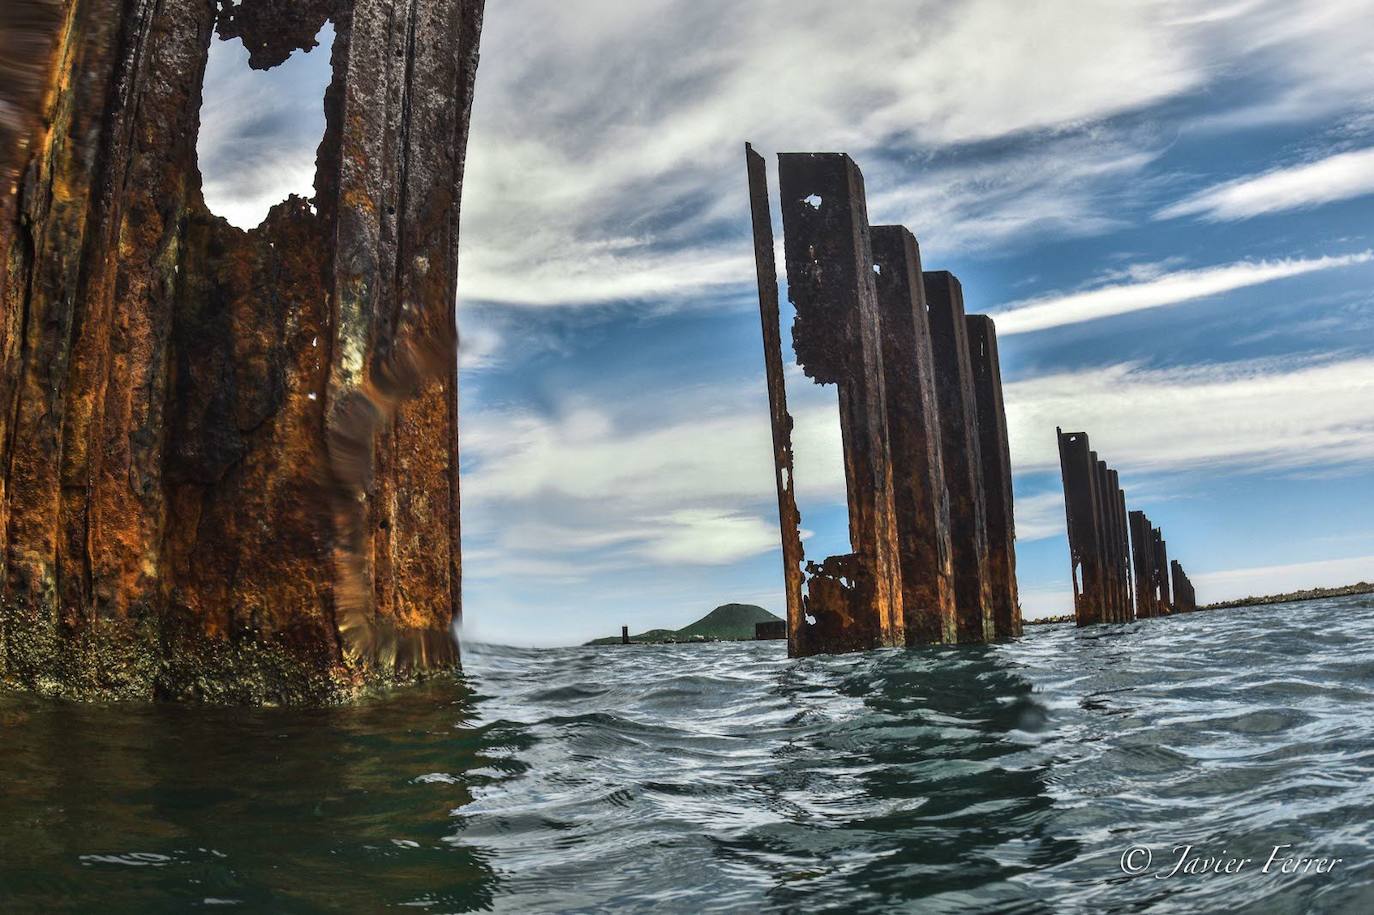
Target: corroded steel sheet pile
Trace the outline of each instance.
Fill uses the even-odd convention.
[[[1195,592],[1191,582],[1180,563],[1175,559],[1171,564],[1171,574],[1173,586],[1173,595],[1176,612],[1187,613],[1194,612],[1198,609]]]
[[[988,576],[994,625],[997,637],[1018,636],[1023,630],[1017,583],[1014,542],[1015,534],[1011,464],[995,324],[987,315],[968,315],[967,319],[969,348],[975,389],[985,505],[988,554]]]
[[[1156,589],[1159,595],[1159,604],[1162,614],[1173,612],[1174,606],[1171,586],[1170,563],[1167,547],[1167,542],[1163,537],[1161,529],[1157,527],[1152,532]]]
[[[808,378],[837,387],[853,552],[808,565],[806,612],[816,622],[810,634],[831,650],[905,644],[901,578],[883,370],[881,316],[878,306],[863,180],[857,166],[844,154],[785,154],[778,157],[789,298],[797,312],[792,337],[798,361]]]
[[[1157,583],[1158,577],[1153,546],[1153,526],[1143,511],[1131,511],[1130,516],[1130,534],[1133,545],[1133,567],[1138,618],[1152,618],[1162,615]]]
[[[805,559],[793,479],[792,420],[787,408],[777,274],[764,159],[746,148],[787,595],[789,648],[793,656],[893,645],[978,641],[1019,634],[1020,610],[1016,600],[1010,469],[994,333],[988,321],[978,359],[971,358],[961,292],[952,275],[923,273],[916,240],[903,226],[869,227],[861,171],[843,154],[785,154],[778,156],[789,297],[797,313],[791,336],[799,365],[812,381],[837,385],[849,507],[851,553],[811,563]],[[1002,598],[1003,626],[996,625],[984,490],[993,485],[1002,496],[996,507],[1004,574],[995,592]],[[978,381],[985,386],[992,441],[1002,446],[989,462],[980,457]]]
[[[1057,432],[1064,492],[1076,619],[1079,626],[1110,621],[1107,615],[1107,588],[1108,566],[1105,555],[1095,453],[1091,451],[1088,435],[1082,432],[1064,433],[1062,429]]]
[[[932,337],[946,483],[949,495],[956,602],[958,606],[958,638],[960,642],[981,642],[995,638],[988,556],[987,521],[977,410],[961,283],[947,271],[927,271],[924,280]]]
[[[451,626],[460,608],[455,300],[459,201],[483,0],[245,0],[241,2],[82,0],[61,5],[36,69],[35,113],[0,132],[5,182],[0,210],[0,444],[5,452],[0,518],[4,565],[0,679],[46,692],[85,697],[184,698],[247,703],[331,701],[457,663]],[[253,68],[268,69],[313,46],[324,23],[333,22],[332,82],[322,100],[328,127],[317,154],[314,197],[280,202],[258,228],[244,232],[210,213],[203,200],[196,148],[204,73],[212,35],[245,42]]]
[[[1162,534],[1141,511],[1128,511],[1118,472],[1108,467],[1090,447],[1087,433],[1067,432],[1057,431],[1065,498],[1075,603],[1075,616],[1079,626],[1156,617],[1196,607],[1196,598],[1178,562],[1170,562]],[[1189,596],[1186,604],[1178,598],[1181,583]]]
[[[917,239],[903,226],[884,226],[872,228],[875,281],[882,315],[884,376],[887,390],[887,425],[892,456],[907,639],[910,644],[953,643],[958,637],[949,500],[944,473],[931,336]]]

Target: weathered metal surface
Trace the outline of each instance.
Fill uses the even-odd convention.
[[[1115,539],[1109,504],[1110,481],[1106,464],[1093,452],[1095,490],[1094,495],[1100,538],[1100,560],[1103,570],[1103,587],[1104,599],[1103,622],[1118,622],[1120,613],[1118,583],[1115,574]]]
[[[792,421],[786,408],[776,268],[764,161],[746,146],[788,602],[789,650],[793,656],[887,645],[984,641],[1021,632],[1016,586],[1010,462],[994,329],[988,318],[965,315],[959,282],[948,273],[923,273],[916,239],[903,226],[869,228],[861,173],[843,154],[784,154],[779,156],[788,291],[797,314],[792,330],[793,347],[804,373],[819,384],[837,384],[852,552],[817,562],[805,561],[792,478]],[[998,526],[996,571],[989,556],[985,478],[998,488],[992,512]],[[988,456],[981,456],[980,409],[988,414]],[[977,361],[970,354],[970,327],[977,340]]]
[[[1022,624],[1016,573],[1013,481],[995,325],[990,316],[970,315],[966,317],[969,349],[977,409],[983,494],[985,502],[988,561],[987,570],[996,638],[1021,636]]]
[[[805,374],[822,384],[837,384],[849,506],[851,554],[808,564],[808,593],[804,601],[808,622],[806,653],[905,644],[901,574],[886,421],[886,405],[881,343],[881,319],[876,296],[863,179],[858,167],[846,155],[797,153],[778,156],[789,296],[798,314],[793,329],[794,348]]]
[[[976,402],[961,284],[949,271],[928,271],[923,274],[932,344],[946,486],[949,494],[950,526],[958,623],[959,642],[990,641],[996,637],[989,574],[986,514]]]
[[[1124,491],[1120,487],[1119,474],[1113,468],[1110,472],[1112,487],[1110,491],[1116,547],[1116,559],[1115,574],[1117,578],[1121,595],[1121,621],[1129,622],[1135,619],[1135,608],[1133,598],[1130,565],[1130,544],[1128,522]]]
[[[1171,564],[1171,573],[1173,592],[1173,599],[1176,612],[1185,613],[1196,612],[1197,608],[1196,595],[1191,582],[1178,560],[1173,560]]]
[[[889,440],[902,577],[906,640],[908,644],[952,643],[958,640],[948,497],[944,474],[932,350],[919,249],[913,235],[902,226],[874,227],[871,232],[877,297],[882,317],[883,358]]]
[[[1058,429],[1057,434],[1065,499],[1068,536],[1071,558],[1071,574],[1074,592],[1076,621],[1080,627],[1107,621],[1106,591],[1105,582],[1107,571],[1103,558],[1101,523],[1097,493],[1097,471],[1095,453],[1091,451],[1088,435],[1083,432],[1066,433]]]
[[[193,698],[240,702],[328,701],[457,662],[450,626],[460,611],[455,297],[458,210],[482,0],[248,0],[219,10],[203,0],[88,0],[67,7],[11,209],[0,211],[0,353],[4,589],[0,677],[31,688],[77,696]],[[270,67],[310,46],[325,20],[334,22],[333,81],[323,100],[328,127],[318,155],[314,199],[284,201],[252,232],[235,229],[205,209],[196,157],[200,88],[213,29],[245,41],[254,67]]]
[[[1154,618],[1160,615],[1159,608],[1153,534],[1153,526],[1144,512],[1134,511],[1129,513],[1137,612],[1139,619]]]
[[[783,557],[789,651],[791,657],[805,654],[806,626],[803,598],[804,552],[800,528],[801,523],[794,490],[794,461],[792,445],[793,420],[787,408],[784,362],[782,353],[780,305],[765,160],[746,143],[746,157],[764,352]]]
[[[1155,553],[1156,585],[1159,595],[1158,599],[1161,613],[1167,614],[1174,612],[1174,602],[1171,589],[1170,563],[1166,543],[1159,528],[1155,528],[1153,535]]]

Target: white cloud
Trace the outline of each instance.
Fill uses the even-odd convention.
[[[1014,505],[1017,541],[1028,542],[1064,535],[1066,525],[1064,500],[1062,492],[1058,488],[1031,496],[1017,496]]]
[[[1199,595],[1199,603],[1212,603],[1252,596],[1289,593],[1294,591],[1374,581],[1374,556],[1355,557],[1238,569],[1207,573],[1188,573]]]
[[[1264,214],[1317,206],[1326,203],[1374,194],[1374,148],[1336,154],[1313,162],[1273,170],[1257,176],[1248,177],[1219,184],[1192,195],[1160,211],[1156,218],[1165,219],[1198,214],[1211,222],[1244,219]]]
[[[271,207],[293,194],[306,198],[314,197],[315,158],[325,130],[324,94],[331,77],[330,57],[334,34],[332,25],[326,24],[316,38],[320,45],[307,52],[298,51],[278,66],[266,71],[249,69],[247,52],[241,40],[212,40],[204,84],[201,125],[197,143],[204,196],[210,210],[241,229],[253,229],[265,219]]]
[[[470,536],[492,540],[497,550],[483,574],[509,574],[503,554],[525,563],[537,560],[568,562],[558,573],[574,572],[587,556],[604,566],[606,552],[617,554],[621,565],[653,563],[711,566],[732,563],[777,548],[778,536],[770,427],[762,379],[740,383],[626,398],[612,407],[570,401],[552,416],[526,411],[478,411],[465,417],[464,510]],[[797,491],[805,506],[844,500],[844,479],[836,407],[820,394],[800,396],[793,408],[797,454]],[[586,575],[603,571],[588,565]]]
[[[1045,471],[1059,467],[1054,428],[1090,432],[1094,445],[1121,470],[1232,468],[1288,469],[1352,465],[1374,461],[1374,358],[1343,360],[1270,360],[1149,370],[1126,364],[1052,374],[1007,384],[1005,392],[1013,466],[1018,472]]]
[[[1217,76],[1242,74],[1258,85],[1235,107],[1215,112],[1199,125],[1229,130],[1286,123],[1308,123],[1339,114],[1369,112],[1374,95],[1374,46],[1368,39],[1368,23],[1374,19],[1374,0],[1328,0],[1303,4],[1299,16],[1290,0],[1256,0],[1222,7],[1210,23],[1205,17],[1197,20],[1196,36],[1207,48]],[[1210,4],[1199,3],[1190,6],[1208,11]]]
[[[1374,259],[1374,252],[1365,251],[1349,255],[1250,261],[1189,270],[1180,270],[1144,279],[1112,284],[1077,292],[1050,295],[1008,304],[993,312],[999,335],[1006,336],[1036,331],[1201,299],[1244,288],[1310,273],[1367,263]]]
[[[948,4],[925,0],[867,0],[841,7],[821,0],[645,0],[632,4],[602,0],[553,5],[537,0],[512,0],[487,15],[464,202],[462,294],[466,299],[541,305],[668,297],[751,280],[742,155],[745,138],[764,149],[842,149],[861,157],[873,150],[916,152],[1027,132],[1068,130],[1155,102],[1198,85],[1205,75],[1202,59],[1168,22],[1170,4],[1086,1],[1069,10],[1053,2],[1024,3],[1012,17],[998,0]],[[1071,164],[1061,154],[1054,169],[1009,161],[981,170],[994,178],[1000,205],[980,198],[956,166],[942,168],[951,203],[970,202],[975,221],[999,238],[1011,227],[1084,224],[1085,182],[1046,181]],[[950,226],[950,237],[978,238],[978,226],[961,233]],[[1095,162],[1105,157],[1089,143],[1079,148]]]

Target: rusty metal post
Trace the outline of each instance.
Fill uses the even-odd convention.
[[[456,318],[460,205],[483,0],[85,1],[0,1],[0,305],[0,452],[6,461],[0,508],[0,682],[81,699],[176,699],[243,704],[329,704],[457,665],[462,580]],[[242,231],[206,209],[197,145],[203,84],[213,36],[242,42],[251,68],[264,71],[314,47],[327,21],[336,31],[322,104],[325,132],[314,152],[314,191],[278,202],[252,230]],[[22,7],[45,8],[48,31],[24,41],[29,77],[16,86],[8,14]],[[6,99],[18,89],[27,111],[13,112]]]
[[[1191,583],[1182,566],[1177,560],[1173,560],[1171,566],[1174,600],[1177,612],[1184,613],[1190,613],[1197,611],[1196,596]]]
[[[1104,568],[1101,561],[1101,541],[1096,479],[1096,464],[1087,433],[1081,432],[1066,433],[1058,429],[1057,434],[1064,491],[1076,620],[1080,627],[1105,621]]]
[[[948,490],[959,642],[988,642],[996,637],[988,568],[988,544],[976,401],[961,286],[957,278],[947,271],[932,271],[923,275],[931,331],[946,486]]]
[[[794,460],[791,437],[794,423],[787,406],[781,336],[779,295],[765,160],[746,143],[746,152],[764,354],[769,402],[784,570],[789,656],[804,655],[805,615],[802,598],[804,553],[800,530],[800,517],[794,492]]]
[[[1161,613],[1174,613],[1174,601],[1171,593],[1170,572],[1170,563],[1167,550],[1167,542],[1163,539],[1161,529],[1155,528],[1153,532],[1155,555],[1155,565]]]
[[[1115,573],[1115,537],[1113,527],[1111,506],[1113,501],[1108,494],[1112,492],[1107,465],[1094,452],[1092,456],[1094,461],[1096,490],[1096,507],[1101,535],[1100,548],[1100,561],[1104,570],[1103,588],[1105,605],[1104,612],[1104,622],[1116,622],[1120,621],[1119,586]]]
[[[808,636],[831,651],[905,644],[901,575],[887,428],[880,314],[874,281],[872,253],[862,174],[848,155],[795,153],[778,156],[789,296],[798,314],[793,328],[793,346],[806,375],[821,384],[837,384],[853,553],[808,566],[807,615],[817,620]]]
[[[1117,546],[1116,574],[1120,583],[1122,622],[1129,622],[1135,620],[1135,610],[1132,591],[1130,567],[1130,543],[1124,491],[1120,488],[1118,471],[1112,469],[1110,475],[1114,487],[1113,514],[1114,529]]]
[[[969,353],[974,383],[980,444],[982,485],[985,503],[988,550],[988,573],[996,638],[1019,637],[1022,628],[1016,572],[1013,482],[996,331],[993,319],[985,315],[967,315],[966,319]]]
[[[948,494],[944,474],[930,332],[918,244],[910,232],[902,226],[882,226],[871,230],[877,296],[882,318],[883,357],[889,442],[891,454],[907,645],[957,642],[957,631]]]
[[[1155,583],[1153,528],[1147,516],[1142,511],[1134,511],[1129,513],[1136,592],[1138,618],[1155,618],[1158,614],[1157,590]]]

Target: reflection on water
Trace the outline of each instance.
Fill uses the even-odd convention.
[[[303,712],[76,706],[0,695],[0,910],[178,911],[215,903],[278,911],[367,911],[404,904],[437,911],[740,910],[1095,912],[1110,908],[1367,912],[1374,897],[1370,823],[1374,821],[1374,607],[1368,598],[1222,612],[1085,631],[1056,626],[1013,644],[787,661],[779,642],[537,651],[469,645],[467,680],[448,680],[354,709]],[[1169,861],[1177,843],[1263,857],[1275,843],[1343,858],[1331,875],[1280,878],[1255,874],[1127,878],[1118,867],[1122,852],[1139,842]]]

